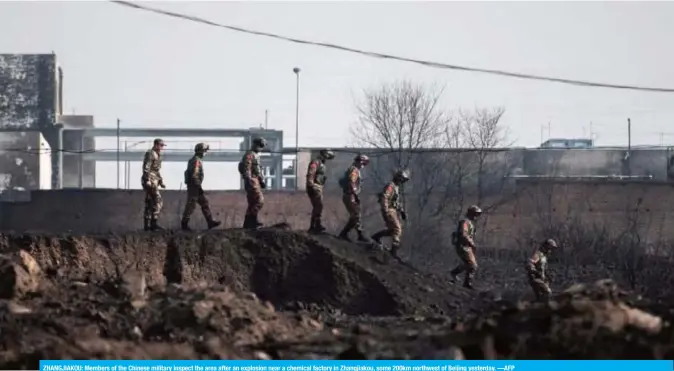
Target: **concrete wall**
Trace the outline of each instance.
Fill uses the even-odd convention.
[[[77,152],[95,150],[95,138],[83,138],[81,132],[65,130],[63,141],[64,149],[71,152],[64,153],[63,174],[63,188],[78,188],[81,186],[85,188],[91,188],[95,187],[95,174],[96,170],[95,161],[83,161]],[[58,119],[59,122],[64,124],[65,129],[72,128],[78,129],[85,128],[94,128],[94,117],[90,115],[61,115]],[[80,179],[80,173],[82,173],[82,177]]]
[[[39,144],[38,167],[39,189],[44,190],[48,190],[52,189],[52,151],[51,147],[47,141],[41,133],[35,133],[39,135]]]
[[[0,189],[21,189],[28,190],[51,189],[51,177],[52,173],[51,164],[52,155],[49,143],[40,132],[32,132],[12,133],[6,132],[0,134],[0,169],[4,182],[0,185]]]
[[[0,54],[0,128],[6,129],[10,128],[29,129],[49,129],[54,123],[59,110],[58,67],[55,54]]]
[[[630,159],[626,160],[627,148],[569,149],[536,149],[515,148],[490,152],[486,156],[486,164],[484,168],[486,182],[492,185],[501,183],[504,176],[513,175],[578,176],[602,176],[619,175],[652,176],[656,180],[668,180],[668,160],[673,153],[666,148],[646,149],[640,148],[632,149]],[[377,152],[370,149],[342,148],[336,150],[337,157],[327,165],[329,182],[325,190],[338,191],[337,181],[351,163],[356,154],[360,152],[370,155],[372,164],[362,172],[365,190],[374,192],[390,178],[391,171],[395,168],[401,157],[396,158],[396,154]],[[413,179],[411,186],[421,177],[426,181],[433,173],[446,172],[459,161],[465,168],[464,172],[472,176],[477,172],[476,165],[480,154],[476,152],[456,151],[426,151],[412,156],[402,155],[403,159],[409,157],[410,161],[408,167],[411,171]],[[305,150],[300,158],[300,175],[306,174],[306,170],[308,158],[313,158],[318,155],[319,149]],[[669,171],[674,176],[674,167]]]
[[[479,238],[482,244],[512,246],[525,243],[534,231],[547,226],[558,226],[573,220],[611,227],[616,233],[627,230],[630,220],[636,220],[643,241],[650,243],[674,241],[674,213],[670,210],[674,201],[674,186],[668,183],[648,182],[618,182],[612,181],[596,182],[555,182],[521,181],[516,184],[515,191],[504,198],[500,206],[486,213],[479,229]],[[25,202],[1,203],[0,229],[17,231],[88,232],[127,231],[140,229],[142,225],[143,192],[134,190],[87,189],[83,190],[33,191],[29,200]],[[262,218],[265,223],[289,222],[295,229],[307,229],[311,206],[304,192],[267,192]],[[214,213],[228,227],[239,227],[246,207],[245,195],[240,191],[220,191],[207,193]],[[177,229],[186,194],[176,191],[163,192],[164,201],[163,224]],[[346,220],[346,213],[338,195],[331,193],[325,197],[325,224],[331,231],[336,232]],[[364,223],[366,230],[373,231],[383,226],[375,204],[375,195],[364,196]],[[445,242],[454,227],[452,217],[444,217],[437,221],[441,229],[433,231],[433,237]],[[193,217],[194,227],[204,227],[203,218],[197,210]]]

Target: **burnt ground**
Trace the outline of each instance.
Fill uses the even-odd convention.
[[[315,236],[279,229],[253,231],[231,230],[196,233],[145,233],[85,236],[3,235],[0,244],[0,369],[34,369],[40,359],[294,359],[449,359],[453,358],[666,359],[674,358],[674,336],[671,307],[662,301],[650,301],[620,290],[614,282],[605,280],[573,287],[557,295],[553,303],[531,303],[498,289],[498,283],[481,283],[481,290],[471,291],[447,284],[444,278],[428,275],[378,252],[328,236]]]

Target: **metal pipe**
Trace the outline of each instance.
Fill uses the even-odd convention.
[[[127,159],[127,161],[125,161],[125,178],[124,176],[125,182],[125,189],[129,189],[129,171],[130,163]],[[126,153],[128,149],[128,141],[125,141],[124,144],[124,152]]]
[[[298,172],[299,164],[299,104],[300,82],[300,71],[301,71],[299,67],[294,67],[293,71],[296,75],[296,122],[295,153],[296,154],[295,161],[295,189],[298,190],[299,188],[299,170]]]
[[[63,154],[64,148],[63,137],[64,125],[60,123],[56,124],[58,132],[57,133],[57,173],[58,171],[57,178],[57,189],[63,189]]]
[[[120,189],[120,121],[121,120],[117,119],[117,189]]]
[[[83,188],[84,166],[84,136],[80,134],[79,157],[79,188],[81,189]]]

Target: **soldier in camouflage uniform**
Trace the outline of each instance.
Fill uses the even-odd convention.
[[[365,155],[357,155],[354,159],[353,163],[347,170],[344,177],[339,181],[343,192],[343,202],[349,214],[349,220],[338,236],[345,240],[350,241],[348,234],[352,229],[356,229],[358,236],[358,241],[363,242],[369,241],[364,235],[361,220],[361,202],[360,198],[361,186],[361,181],[360,170],[369,164],[369,157]]]
[[[402,170],[395,171],[392,181],[385,186],[383,192],[379,195],[379,200],[382,216],[386,225],[386,229],[379,231],[371,237],[377,245],[381,245],[381,237],[390,236],[392,241],[390,253],[397,258],[397,253],[400,247],[402,229],[398,214],[404,222],[407,218],[406,213],[399,201],[400,195],[399,186],[409,180],[409,172]]]
[[[159,226],[157,221],[163,205],[163,203],[159,188],[165,188],[164,182],[160,173],[161,167],[161,152],[165,146],[163,139],[155,139],[153,143],[153,147],[145,153],[142,170],[143,174],[141,179],[142,187],[145,192],[144,223],[144,230],[150,230],[154,231],[164,229]]]
[[[255,229],[262,226],[259,220],[259,213],[263,206],[264,200],[262,190],[266,188],[266,184],[261,165],[260,153],[266,145],[266,140],[262,138],[255,138],[252,142],[252,148],[245,153],[239,165],[239,170],[244,182],[244,188],[246,192],[248,205],[244,221],[243,228],[250,229]]]
[[[527,260],[525,267],[529,280],[529,282],[533,290],[537,300],[547,301],[550,297],[551,293],[548,277],[546,276],[547,258],[552,251],[557,248],[557,244],[553,239],[548,239],[542,243],[539,247],[535,249],[531,258]]]
[[[451,276],[451,282],[456,283],[458,275],[465,271],[466,273],[464,283],[464,287],[473,288],[472,284],[477,267],[475,252],[476,246],[474,241],[476,230],[475,222],[482,213],[482,211],[478,206],[474,205],[468,208],[465,218],[459,221],[457,230],[452,235],[452,239],[461,263],[450,272]]]
[[[209,149],[209,146],[203,143],[198,143],[194,149],[195,155],[189,160],[187,168],[184,174],[184,181],[187,187],[187,200],[181,222],[181,229],[189,231],[189,221],[191,216],[195,209],[197,204],[201,206],[202,213],[207,222],[208,230],[220,226],[221,222],[213,219],[208,201],[203,190],[202,185],[204,177],[203,162],[203,157]]]
[[[323,198],[323,187],[326,181],[326,174],[325,161],[334,159],[335,155],[333,151],[327,150],[321,150],[318,157],[309,163],[306,178],[306,191],[312,206],[312,211],[309,232],[312,233],[323,233],[326,229],[322,224]]]

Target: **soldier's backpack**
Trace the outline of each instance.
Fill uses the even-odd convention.
[[[347,190],[348,186],[348,178],[350,174],[350,168],[346,170],[344,174],[338,181],[339,185],[342,190]]]
[[[238,170],[241,175],[243,175],[245,171],[245,166],[244,164],[245,156],[244,159],[241,160],[238,165]],[[246,155],[247,157],[247,154]]]
[[[463,220],[461,220],[457,223],[457,227],[456,230],[452,233],[451,238],[451,242],[453,246],[458,247],[461,241],[460,242],[461,236],[461,231]]]

